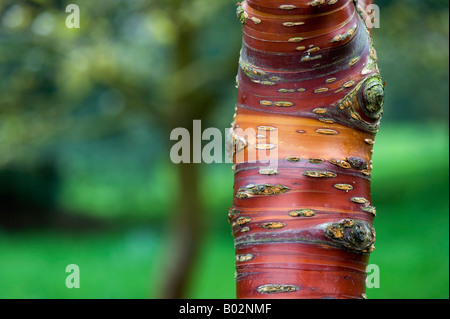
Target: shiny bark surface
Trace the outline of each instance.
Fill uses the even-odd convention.
[[[366,268],[370,253],[374,248],[375,234],[373,222],[376,212],[372,204],[370,185],[372,166],[372,150],[382,113],[384,86],[376,64],[377,56],[371,39],[369,1],[335,0],[292,0],[288,1],[266,0],[247,0],[237,5],[237,15],[243,26],[243,41],[237,78],[238,96],[232,131],[234,146],[234,198],[229,217],[235,241],[237,298],[365,298]],[[270,159],[270,165],[262,159]]]

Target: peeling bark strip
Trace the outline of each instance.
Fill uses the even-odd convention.
[[[243,41],[237,78],[238,95],[232,130],[248,130],[254,132],[255,136],[237,136],[235,140],[233,169],[235,178],[233,206],[228,215],[235,241],[237,298],[365,298],[365,272],[370,253],[374,250],[375,231],[372,225],[377,210],[371,205],[370,180],[372,168],[372,150],[383,112],[384,86],[377,67],[377,56],[372,42],[371,33],[362,19],[369,14],[364,9],[373,1],[367,0],[245,0],[237,5],[237,15],[243,27]],[[266,165],[268,157],[250,160],[249,152],[256,149],[264,151],[277,150],[269,155],[271,166]],[[277,133],[278,141],[269,141],[270,133]]]
[[[286,293],[293,292],[299,290],[298,286],[292,285],[282,285],[269,284],[258,287],[257,291],[264,294],[281,293]]]

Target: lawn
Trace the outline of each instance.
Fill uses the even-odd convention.
[[[375,144],[373,183],[373,201],[378,210],[375,225],[377,233],[376,248],[369,263],[377,264],[380,269],[380,288],[367,289],[368,298],[449,298],[449,211],[448,190],[449,186],[448,127],[442,126],[384,125],[381,129]],[[164,233],[165,219],[161,217],[161,205],[168,205],[169,200],[159,202],[158,215],[155,221],[118,228],[112,231],[92,232],[66,232],[54,230],[39,230],[16,232],[0,231],[0,298],[154,298],[158,296],[158,289],[167,256]],[[212,216],[212,228],[203,244],[202,252],[197,262],[196,272],[191,279],[190,298],[234,298],[234,259],[233,244],[226,218],[227,209],[230,203],[232,177],[229,165],[206,166],[203,179],[205,204]],[[92,178],[86,183],[82,180],[71,179],[64,185],[62,205],[71,208],[88,207],[90,202],[96,202],[91,189],[101,188],[104,183],[109,185],[108,192],[102,193],[102,204],[96,206],[97,213],[107,209],[108,202],[114,203],[114,197],[126,184],[113,189],[114,182],[120,183],[120,179],[109,181]],[[66,266],[74,263],[80,267],[80,289],[69,289],[65,286]],[[121,203],[124,215],[133,209],[133,197],[128,203],[121,197]],[[140,212],[146,204],[145,194],[139,193],[138,203]],[[212,191],[214,180],[224,181]],[[159,169],[159,174],[166,174],[167,170]],[[157,175],[157,180],[164,180],[163,176]],[[115,217],[121,212],[114,210]]]

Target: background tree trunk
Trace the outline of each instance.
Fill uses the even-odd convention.
[[[376,64],[377,59],[371,38],[368,6],[371,1],[333,0],[297,0],[287,1],[247,0],[238,5],[237,14],[243,26],[243,40],[238,77],[238,99],[233,129],[235,173],[234,200],[229,216],[235,238],[237,298],[365,298],[366,265],[374,248],[375,234],[373,222],[376,213],[371,201],[370,185],[372,149],[382,113],[384,86]],[[262,150],[271,159],[270,167],[262,161],[261,152],[253,162],[251,155]],[[275,142],[270,138],[275,132],[278,136]]]

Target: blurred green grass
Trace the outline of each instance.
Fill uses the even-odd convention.
[[[449,160],[448,127],[436,125],[393,125],[383,127],[377,136],[374,157],[374,168],[372,189],[373,193],[373,201],[377,208],[377,216],[375,223],[377,234],[376,248],[369,262],[380,265],[381,281],[379,289],[368,289],[368,298],[449,298]]]
[[[373,201],[378,213],[375,223],[377,234],[376,249],[369,262],[380,266],[381,288],[367,289],[368,298],[449,298],[449,166],[448,125],[431,125],[389,124],[382,126],[375,145],[373,181]],[[0,257],[1,263],[0,288],[0,298],[157,298],[159,281],[170,253],[167,249],[164,234],[164,224],[158,217],[170,202],[170,198],[163,197],[155,214],[153,224],[125,228],[109,233],[70,234],[53,231],[18,232],[12,233],[0,232]],[[235,298],[233,242],[226,216],[232,197],[232,176],[229,164],[204,166],[202,192],[208,216],[208,229],[195,272],[191,279],[190,298]],[[65,267],[73,262],[80,267],[81,289],[67,289],[65,285]],[[65,191],[67,197],[76,190],[79,198],[86,198],[85,205],[89,206],[92,188],[85,186],[86,181],[80,180],[78,187],[73,180]],[[113,192],[104,194],[104,208],[115,201]],[[133,207],[135,199],[125,197],[121,199],[123,207]],[[165,175],[167,171],[160,169],[155,173]],[[105,182],[92,180],[90,185]],[[148,205],[144,199],[141,205]],[[66,203],[70,209],[71,201]]]
[[[56,298],[60,299],[73,298],[146,298],[151,297],[151,289],[156,279],[154,275],[155,258],[159,253],[161,241],[159,236],[146,229],[137,228],[121,232],[105,234],[100,233],[71,235],[62,232],[46,231],[5,234],[0,234],[0,257],[2,261],[0,281],[0,298]],[[66,266],[73,263],[78,264],[80,271],[80,289],[68,289],[65,284],[66,277],[70,274],[65,272]]]

